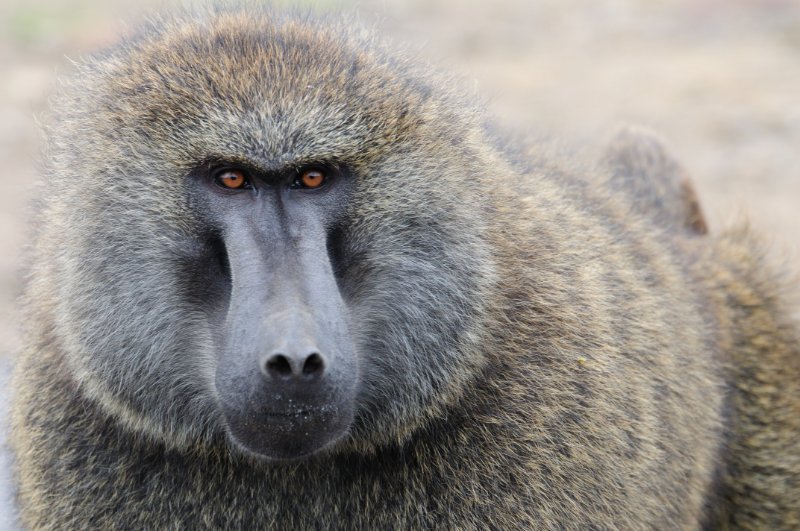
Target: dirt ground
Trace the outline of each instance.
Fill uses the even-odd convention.
[[[498,0],[316,1],[316,9],[347,12],[446,69],[454,70],[487,99],[490,109],[510,128],[551,134],[577,145],[599,144],[622,123],[644,124],[661,133],[694,177],[713,230],[745,214],[775,242],[775,252],[800,265],[800,3],[795,0]],[[4,0],[0,6],[0,60],[4,70],[0,86],[0,166],[4,169],[0,184],[0,352],[5,358],[18,347],[13,299],[20,290],[19,264],[28,229],[26,210],[37,175],[36,162],[40,146],[36,120],[59,72],[70,71],[70,60],[111,43],[162,2],[139,0],[133,8],[121,0],[104,1]]]

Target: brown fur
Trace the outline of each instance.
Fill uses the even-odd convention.
[[[34,529],[369,528],[695,529],[700,528],[791,529],[800,526],[800,362],[797,328],[782,298],[780,283],[747,230],[708,235],[690,186],[677,177],[676,165],[647,137],[629,136],[609,154],[610,170],[538,154],[523,173],[479,126],[479,114],[443,79],[384,53],[381,46],[339,24],[320,25],[304,19],[235,11],[164,22],[102,58],[85,62],[61,98],[51,135],[48,188],[27,296],[28,340],[16,371],[13,445],[16,453],[22,523]],[[180,275],[172,276],[197,223],[185,206],[185,171],[211,155],[275,165],[327,157],[352,167],[358,179],[347,236],[349,264],[341,286],[353,306],[353,325],[366,365],[364,397],[349,437],[323,454],[302,462],[277,464],[244,456],[227,442],[201,375],[205,363],[203,318],[178,296]]]

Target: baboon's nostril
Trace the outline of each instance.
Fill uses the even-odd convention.
[[[323,374],[325,367],[324,358],[318,353],[313,353],[307,357],[303,365],[302,370],[303,375],[310,378],[317,378]]]
[[[277,378],[286,379],[292,377],[292,366],[287,356],[280,353],[276,353],[269,357],[266,362],[264,368],[264,373]]]

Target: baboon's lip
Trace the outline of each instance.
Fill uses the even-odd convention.
[[[262,413],[267,417],[284,418],[289,418],[306,417],[321,413],[321,410],[309,409],[304,409],[302,410],[293,411],[287,412],[272,412],[270,411]]]
[[[243,415],[230,415],[225,417],[228,433],[234,444],[250,453],[273,460],[284,461],[302,459],[317,452],[331,444],[346,434],[352,421],[352,409],[344,404],[326,404],[313,407],[290,407],[283,410],[264,410],[247,413]]]
[[[327,405],[315,407],[292,408],[284,410],[271,411],[267,410],[261,412],[262,417],[277,419],[296,419],[300,418],[304,419],[316,417],[325,417],[335,413],[338,408]]]

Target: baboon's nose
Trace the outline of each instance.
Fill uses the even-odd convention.
[[[310,382],[320,379],[324,373],[326,367],[325,358],[313,349],[304,349],[299,352],[293,352],[289,349],[282,349],[282,351],[272,352],[264,356],[261,361],[261,371],[264,376],[281,382],[303,381]]]

